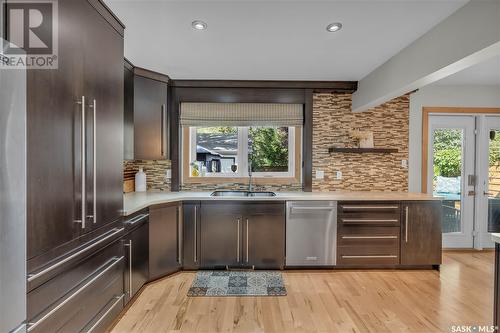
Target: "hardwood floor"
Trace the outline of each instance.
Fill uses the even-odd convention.
[[[287,297],[186,297],[187,292],[196,273],[183,272],[148,285],[111,331],[115,333],[132,332],[281,332],[451,332],[451,325],[491,325],[493,316],[493,276],[494,252],[449,251],[444,253],[441,271],[387,270],[313,271],[287,271],[283,273],[288,293]]]

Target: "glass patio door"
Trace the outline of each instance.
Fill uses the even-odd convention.
[[[475,116],[431,115],[429,119],[429,135],[427,192],[443,197],[443,217],[442,221],[443,243],[443,248],[473,248],[473,242],[475,183]]]
[[[479,184],[477,206],[478,220],[479,222],[477,227],[478,235],[478,247],[481,248],[493,247],[491,236],[487,231],[490,224],[500,226],[500,116],[480,116],[481,125],[482,123],[479,140],[479,156],[478,160],[479,176]]]

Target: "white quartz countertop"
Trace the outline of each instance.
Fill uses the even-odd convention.
[[[500,233],[492,233],[491,236],[492,236],[492,240],[497,243],[500,243]]]
[[[215,197],[211,196],[211,192],[167,192],[150,191],[146,192],[135,192],[124,194],[124,206],[123,215],[127,216],[152,205],[180,201],[196,200],[241,201],[271,201],[314,200],[351,201],[357,200],[364,201],[411,201],[434,200],[441,200],[441,198],[427,194],[417,193],[389,192],[342,191],[328,192],[277,192],[275,197],[247,197],[233,196]]]

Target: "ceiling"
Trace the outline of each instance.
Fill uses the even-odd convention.
[[[467,2],[466,0],[443,0],[423,1],[419,0],[365,1],[313,1],[283,0],[279,1],[239,0],[226,1],[154,0],[104,0],[126,26],[125,35],[125,56],[135,65],[164,73],[175,79],[229,79],[254,80],[359,80],[404,48]],[[208,30],[195,31],[191,26],[193,20],[204,20],[208,25]],[[334,33],[326,32],[326,25],[332,22],[342,22],[343,29]]]
[[[485,85],[500,86],[500,56],[497,56],[479,64],[470,67],[434,83],[436,85]]]

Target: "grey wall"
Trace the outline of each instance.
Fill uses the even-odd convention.
[[[449,86],[431,85],[423,88],[415,93],[411,94],[410,101],[410,115],[409,146],[409,192],[421,192],[421,166],[422,132],[422,107],[500,107],[500,86]]]

